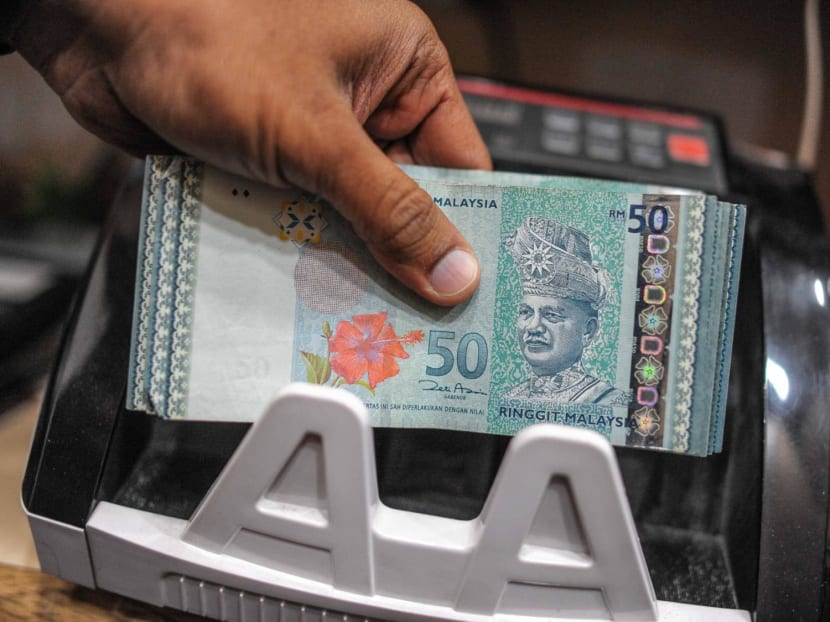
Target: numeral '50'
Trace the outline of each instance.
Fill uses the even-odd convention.
[[[628,227],[628,232],[633,233],[637,233],[641,232],[645,229],[647,224],[652,233],[662,234],[667,228],[669,223],[667,208],[663,205],[654,205],[648,213],[648,219],[644,215],[647,206],[640,204],[631,204],[629,211],[629,220],[634,220],[637,225]]]
[[[444,363],[436,367],[426,366],[426,374],[432,376],[443,376],[450,373],[455,365],[461,376],[467,379],[475,379],[480,377],[487,368],[488,348],[486,340],[481,334],[472,332],[464,334],[459,341],[455,353],[448,347],[439,342],[444,341],[454,341],[456,333],[452,331],[443,331],[433,330],[429,332],[428,353],[440,356]],[[471,345],[475,345],[474,362],[471,369],[469,358]]]

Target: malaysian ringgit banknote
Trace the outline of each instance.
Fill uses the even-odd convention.
[[[405,167],[470,241],[482,264],[482,283],[471,301],[448,310],[423,301],[386,274],[374,261],[344,219],[322,200],[298,190],[279,190],[229,174],[184,157],[150,157],[147,161],[141,223],[127,407],[165,417],[216,420],[254,420],[283,385],[296,380],[346,389],[363,399],[377,427],[428,427],[511,434],[530,424],[552,422],[594,429],[615,444],[663,449],[702,456],[720,450],[745,209],[699,193],[597,180]]]

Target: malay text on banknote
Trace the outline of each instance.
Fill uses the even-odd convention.
[[[734,255],[739,253],[735,222],[742,223],[742,208],[720,204],[701,194],[671,195],[636,192],[634,187],[543,178],[545,182],[510,186],[507,179],[473,185],[430,169],[407,169],[471,242],[482,263],[482,284],[470,302],[451,309],[434,307],[412,295],[376,265],[345,221],[322,201],[297,191],[280,191],[217,171],[187,158],[149,158],[143,209],[128,406],[167,417],[239,420],[256,419],[276,391],[293,379],[347,389],[363,398],[377,426],[434,427],[509,434],[536,422],[556,422],[595,429],[616,444],[646,446],[703,455],[719,445],[723,396],[717,385],[728,365],[729,336],[701,318],[726,319],[734,302]]]

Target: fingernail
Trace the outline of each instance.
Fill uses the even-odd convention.
[[[478,277],[479,265],[477,259],[469,252],[459,249],[455,249],[446,254],[434,267],[429,278],[430,284],[438,294],[447,296],[455,294],[464,289]]]

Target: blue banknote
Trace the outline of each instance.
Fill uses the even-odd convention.
[[[720,450],[745,209],[697,192],[600,180],[411,167],[403,169],[427,191],[472,244],[482,264],[482,283],[471,301],[450,309],[433,306],[410,293],[377,266],[347,222],[324,201],[298,190],[280,190],[219,171],[187,157],[148,157],[142,209],[127,407],[173,419],[254,420],[278,390],[292,380],[346,389],[362,398],[378,427],[438,427],[509,435],[537,422],[550,422],[589,428],[604,434],[612,443],[704,455]]]

